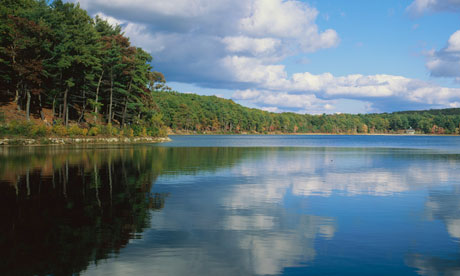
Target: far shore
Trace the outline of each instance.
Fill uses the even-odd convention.
[[[191,135],[189,136],[208,135],[258,135],[262,136],[267,135],[279,135],[290,136],[301,135],[318,136],[322,135],[335,136],[437,136],[441,137],[446,136],[460,136],[459,134],[426,134],[418,133],[414,134],[400,133],[220,133],[208,132],[204,133],[192,132],[171,132],[167,134],[169,135],[186,136]]]

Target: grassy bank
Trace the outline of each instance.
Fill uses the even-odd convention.
[[[35,120],[28,121],[26,120],[9,120],[5,117],[4,113],[0,111],[0,145],[17,145],[40,144],[62,144],[85,143],[119,143],[142,142],[161,142],[166,140],[166,129],[152,128],[136,125],[130,125],[123,127],[117,127],[110,124],[82,124],[72,123],[67,127],[63,125],[61,121],[56,121],[52,124],[42,122]]]

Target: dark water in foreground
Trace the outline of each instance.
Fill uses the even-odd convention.
[[[173,136],[173,142],[159,145],[0,148],[0,275],[452,275],[460,273],[460,137],[360,136]]]

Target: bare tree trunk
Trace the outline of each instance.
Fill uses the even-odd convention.
[[[64,93],[63,112],[64,120],[65,126],[68,126],[68,104],[67,100],[68,96],[68,87],[67,87]]]
[[[15,92],[15,96],[14,103],[18,104],[17,105],[17,108],[19,112],[21,109],[19,103],[19,89],[17,86]]]
[[[16,85],[15,97],[14,101],[17,105],[17,110],[20,111],[21,109],[21,107],[19,103],[19,87],[21,83],[21,81],[19,81]],[[14,42],[12,48],[13,49],[13,53],[14,53],[12,57],[12,63],[14,67],[16,63],[16,56],[15,52],[16,46]]]
[[[69,113],[68,107],[67,105],[66,109],[65,118],[65,125],[67,128],[68,124],[69,116],[68,111]]]
[[[132,79],[133,81],[132,76],[129,83],[129,84],[127,93],[129,94],[125,96],[125,101],[123,113],[121,125],[123,127],[125,124],[127,112],[128,97],[130,93],[132,86]]]
[[[113,73],[111,70],[110,81],[110,95],[109,106],[108,123],[111,123],[112,119],[112,110],[113,94]]]
[[[84,100],[83,106],[83,110],[81,112],[80,116],[78,120],[78,123],[82,122],[81,121],[84,117],[86,109],[87,102],[86,99],[86,90],[83,90],[83,102]]]
[[[52,110],[53,115],[53,119],[54,119],[56,112],[55,113],[56,103],[56,97],[57,96],[53,97]]]
[[[127,111],[127,105],[128,101],[127,100],[127,95],[125,98],[125,102],[124,107],[122,119],[121,126],[122,128],[125,124],[125,122]]]
[[[41,96],[41,92],[38,96],[39,102],[40,116],[42,121],[46,120],[45,119],[45,118],[43,110]]]
[[[99,79],[96,90],[95,102],[94,113],[95,113],[94,117],[94,121],[95,123],[97,119],[98,105],[98,99],[100,87],[102,80],[104,72],[104,70],[103,70],[99,78]]]
[[[27,121],[30,121],[30,106],[31,96],[30,91],[27,90],[26,94],[27,96],[26,111],[26,115]]]

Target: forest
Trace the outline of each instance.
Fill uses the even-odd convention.
[[[97,123],[144,126],[151,135],[158,134],[158,128],[155,124],[156,116],[152,110],[152,92],[165,89],[163,75],[153,70],[150,64],[152,57],[144,50],[131,44],[128,38],[124,36],[120,26],[114,26],[99,17],[91,18],[78,4],[64,3],[60,0],[49,3],[43,0],[4,0],[0,5],[0,57],[1,103],[14,102],[19,110],[23,110],[27,121],[33,116],[39,116],[43,121],[47,120],[44,110],[49,109],[52,113],[52,118],[48,118],[48,123],[61,124],[67,127],[70,122],[98,124]]]
[[[404,133],[411,128],[421,134],[458,134],[460,121],[460,108],[445,109],[422,111],[411,111],[375,114],[347,114],[315,115],[291,113],[275,113],[244,107],[230,100],[219,98],[215,96],[203,96],[192,94],[186,94],[174,92],[158,92],[153,95],[156,110],[162,114],[163,123],[172,130],[189,132],[206,133],[216,132],[221,133],[320,133],[343,134],[389,134]]]
[[[108,135],[163,136],[169,133],[322,133],[349,134],[388,134],[405,133],[409,128],[420,134],[459,134],[460,112],[458,108],[422,111],[412,111],[376,114],[344,114],[318,115],[287,113],[273,113],[242,106],[228,99],[175,92],[168,87],[163,74],[152,67],[153,58],[147,51],[133,45],[123,32],[121,26],[113,25],[98,17],[92,18],[78,4],[40,0],[2,0],[0,8],[0,136],[13,135],[25,136]],[[23,114],[22,118],[16,120],[4,111],[12,107]]]

